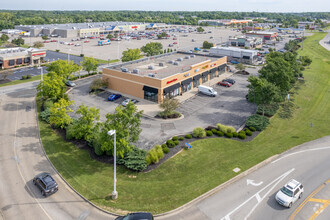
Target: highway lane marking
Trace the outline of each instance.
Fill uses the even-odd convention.
[[[330,149],[330,147],[319,147],[321,148],[308,149],[300,151],[285,155],[282,157],[278,159],[273,161],[272,163],[271,161],[272,164],[278,162],[278,161],[287,157],[290,156],[297,154],[311,151],[324,150]]]
[[[309,219],[310,220],[314,220],[318,215],[322,213],[325,208],[329,205],[330,205],[330,200],[326,200],[326,202],[321,205],[319,209],[315,212],[313,214]]]
[[[294,168],[293,168],[290,170],[278,177],[267,185],[252,196],[248,199],[242,203],[226,215],[225,217],[221,218],[221,220],[230,220],[230,215],[231,215],[246,204],[247,203],[254,198],[256,198],[257,199],[257,203],[248,214],[244,219],[247,219],[259,204],[275,187],[281,181],[292,172],[296,169]],[[260,197],[260,193],[266,189],[268,187],[272,185],[273,184],[274,184],[267,192],[263,197]],[[259,198],[261,199],[259,201],[258,197]]]
[[[314,200],[314,198],[313,198],[315,195],[316,194],[326,186],[330,181],[329,179],[328,181],[327,181],[321,185],[310,194],[298,207],[293,213],[290,217],[289,220],[293,220],[301,210],[307,203],[308,202],[312,200]]]
[[[18,104],[16,104],[16,118],[15,127],[14,144],[14,154],[18,159],[17,150],[17,145],[16,147],[17,139],[17,133],[18,115]],[[31,189],[28,184],[26,184],[27,188],[34,197],[33,198],[46,215],[48,218],[52,220],[52,219],[47,212],[42,206],[38,200],[35,197],[36,196]],[[28,183],[27,182],[24,177],[20,168],[19,163],[16,163],[17,167],[17,168],[22,179],[24,183]]]

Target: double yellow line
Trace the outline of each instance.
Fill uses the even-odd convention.
[[[309,219],[309,220],[313,220],[314,219],[329,205],[330,205],[330,200],[323,200],[315,199],[313,198],[315,194],[316,194],[322,189],[329,183],[330,183],[330,180],[327,181],[321,185],[308,196],[298,207],[293,213],[290,217],[289,220],[293,220],[296,216],[306,204],[306,203],[310,201],[315,202],[319,202],[324,204],[315,212],[314,213]]]

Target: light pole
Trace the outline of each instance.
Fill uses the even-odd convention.
[[[118,198],[118,192],[116,190],[116,180],[117,182],[116,177],[116,130],[111,130],[106,133],[110,136],[114,135],[114,155],[113,153],[114,161],[114,191],[112,193],[112,199],[114,200]]]
[[[40,66],[37,68],[41,70],[41,82],[43,82],[43,68]],[[42,86],[41,88],[41,95],[43,99],[42,90]]]

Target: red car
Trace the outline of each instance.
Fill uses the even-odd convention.
[[[51,42],[57,42],[57,40],[51,40]]]
[[[177,40],[177,38],[175,37],[173,37],[173,40]]]
[[[217,83],[218,85],[226,87],[230,87],[233,85],[230,83],[225,81],[221,81]]]
[[[173,42],[173,44],[179,44],[177,42]]]
[[[85,43],[89,43],[91,41],[87,40],[85,41],[83,42]]]
[[[75,44],[71,42],[69,43],[67,44],[69,45],[73,45]]]
[[[49,43],[51,42],[46,40],[44,41],[42,42],[44,43]]]

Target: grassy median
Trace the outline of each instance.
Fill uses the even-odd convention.
[[[330,134],[328,127],[330,123],[330,95],[329,91],[330,85],[330,52],[319,45],[318,41],[324,37],[327,33],[317,33],[305,40],[303,51],[299,51],[299,55],[309,55],[313,60],[312,66],[304,71],[305,82],[297,83],[291,96],[291,105],[281,109],[271,120],[271,125],[251,142],[243,142],[221,138],[208,139],[193,142],[190,150],[181,153],[163,164],[158,168],[148,173],[135,173],[122,168],[118,168],[117,175],[117,190],[119,194],[118,200],[114,201],[110,200],[113,189],[113,166],[101,163],[91,159],[87,152],[76,148],[71,143],[67,143],[54,133],[46,123],[40,121],[40,129],[42,141],[48,156],[57,169],[63,176],[75,189],[92,202],[105,209],[119,213],[123,210],[132,211],[149,211],[155,214],[169,211],[182,205],[237,175],[231,170],[238,166],[243,171],[275,154],[283,152],[295,146]],[[310,133],[310,122],[314,124],[312,137]]]
[[[14,85],[25,83],[33,81],[37,81],[41,79],[41,76],[39,75],[35,76],[33,76],[29,79],[21,80],[15,80],[7,83],[1,84],[0,83],[0,87],[2,87]]]

